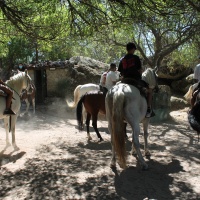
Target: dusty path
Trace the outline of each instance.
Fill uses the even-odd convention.
[[[107,122],[104,120],[98,122],[100,132],[105,141],[99,144],[96,135],[92,132],[93,140],[88,143],[86,137],[86,132],[79,133],[76,128],[75,113],[67,110],[65,103],[58,100],[54,103],[50,103],[51,106],[38,106],[34,117],[30,115],[25,121],[25,118],[19,118],[16,131],[16,141],[20,150],[14,153],[11,146],[4,153],[5,139],[5,133],[1,122],[0,131],[0,195],[0,199],[10,200],[25,199],[104,199],[120,199],[141,200],[145,198],[161,200],[178,199],[200,199],[200,145],[197,141],[196,133],[190,128],[187,122],[187,109],[170,113],[172,117],[169,121],[159,124],[151,124],[149,132],[151,133],[149,144],[150,143],[151,158],[146,160],[150,167],[149,171],[141,171],[134,156],[128,155],[128,162],[129,167],[125,170],[119,169],[119,165],[115,171],[110,169],[109,164],[111,156],[111,152],[110,137],[107,130]],[[129,140],[127,143],[127,149],[130,153],[131,145],[131,132],[129,128],[128,132]],[[141,149],[143,146],[143,137],[140,135]]]

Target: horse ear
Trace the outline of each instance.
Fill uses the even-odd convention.
[[[28,72],[28,71],[29,70],[25,69],[25,73],[27,76]]]

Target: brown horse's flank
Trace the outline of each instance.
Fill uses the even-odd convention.
[[[97,135],[101,142],[103,140],[99,132],[97,127],[98,113],[101,112],[102,114],[106,114],[105,105],[105,97],[102,92],[98,91],[90,91],[92,92],[87,92],[86,94],[82,96],[78,103],[76,111],[79,130],[81,130],[83,126],[82,111],[82,105],[84,105],[87,115],[86,120],[86,122],[87,132],[89,136],[89,125],[91,117],[92,117],[92,125]]]

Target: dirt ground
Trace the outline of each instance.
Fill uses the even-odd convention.
[[[128,126],[128,139],[127,143],[128,161],[128,167],[124,170],[117,165],[116,171],[109,168],[111,153],[110,136],[107,129],[107,121],[102,117],[98,124],[99,129],[104,141],[100,143],[97,142],[97,137],[92,128],[91,129],[92,142],[88,142],[86,136],[86,132],[79,132],[76,127],[75,111],[68,110],[65,102],[58,99],[53,99],[45,106],[37,106],[35,115],[31,114],[31,109],[28,116],[21,115],[18,119],[16,127],[16,141],[20,150],[15,152],[11,146],[4,151],[5,143],[5,131],[1,122],[0,127],[0,199],[9,200],[28,199],[101,199],[128,199],[133,200],[154,199],[161,200],[182,199],[200,199],[200,156],[199,152],[200,146],[196,133],[191,129],[187,121],[187,108],[183,110],[171,112],[171,118],[167,121],[157,124],[150,124],[149,132],[150,136],[149,141],[151,157],[145,159],[150,168],[146,171],[142,171],[137,162],[136,158],[130,155],[131,145],[131,130]],[[143,147],[143,138],[141,134],[140,138],[141,150]]]

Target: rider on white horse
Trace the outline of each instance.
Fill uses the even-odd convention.
[[[119,67],[118,69],[123,77],[123,78],[122,82],[126,83],[126,78],[135,80],[136,83],[140,83],[142,79],[142,74],[143,70],[142,69],[142,65],[140,59],[137,55],[134,55],[135,50],[137,49],[135,44],[131,42],[126,45],[127,54],[120,60]],[[147,106],[148,106],[147,110],[146,117],[151,117],[152,113],[151,105],[152,103],[152,90],[150,87],[147,91]],[[146,82],[145,79],[144,81]]]
[[[16,113],[11,110],[11,103],[13,95],[13,92],[9,87],[8,88],[2,80],[0,80],[0,90],[2,90],[7,95],[6,98],[6,109],[5,109],[3,114],[6,115],[15,115]]]

